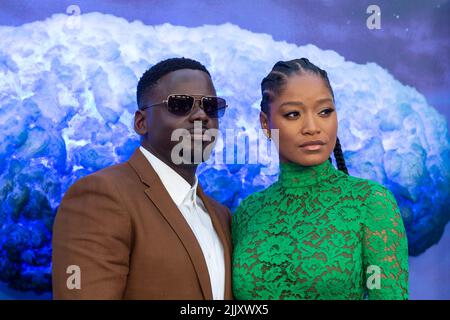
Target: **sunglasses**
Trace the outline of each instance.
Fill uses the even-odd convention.
[[[165,100],[159,103],[151,105],[146,105],[141,108],[142,111],[148,108],[163,105],[167,105],[167,110],[173,114],[179,116],[183,116],[188,114],[193,108],[196,100],[200,100],[200,106],[204,111],[208,117],[213,118],[219,118],[223,116],[226,108],[227,107],[226,100],[222,98],[213,96],[186,95],[180,94],[173,94],[168,96],[167,100]]]

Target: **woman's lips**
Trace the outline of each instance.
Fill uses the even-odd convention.
[[[309,145],[301,147],[299,147],[305,150],[311,151],[315,151],[321,149],[323,145],[319,144],[315,144],[313,145]]]
[[[307,141],[301,144],[299,148],[303,148],[303,150],[314,151],[320,150],[323,145],[325,145],[325,143],[323,140],[317,139],[318,140],[313,140]]]

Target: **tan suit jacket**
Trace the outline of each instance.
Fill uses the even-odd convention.
[[[166,190],[158,176],[144,155],[138,148],[127,162],[109,167],[82,178],[71,186],[64,196],[57,213],[53,229],[52,282],[54,299],[213,299],[208,270],[201,248],[188,224]],[[231,214],[227,208],[206,195],[198,185],[197,194],[204,203],[219,238],[222,242],[225,255],[225,299],[232,299],[231,278],[231,241],[230,232]],[[74,287],[76,272],[67,268],[72,265],[79,266],[80,288]]]

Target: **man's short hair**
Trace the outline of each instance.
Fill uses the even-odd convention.
[[[211,75],[204,65],[197,61],[192,59],[182,57],[180,58],[172,58],[161,61],[156,64],[146,71],[144,73],[140,79],[137,86],[137,91],[136,95],[138,107],[141,105],[141,99],[144,94],[146,90],[155,86],[158,80],[165,75],[171,72],[176,71],[182,69],[186,69],[199,70],[207,73],[209,77]]]

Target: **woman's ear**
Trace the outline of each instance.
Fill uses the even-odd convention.
[[[262,111],[260,111],[260,121],[261,127],[264,131],[264,135],[265,133],[266,137],[270,139],[271,137],[270,131],[269,120],[267,114]]]

